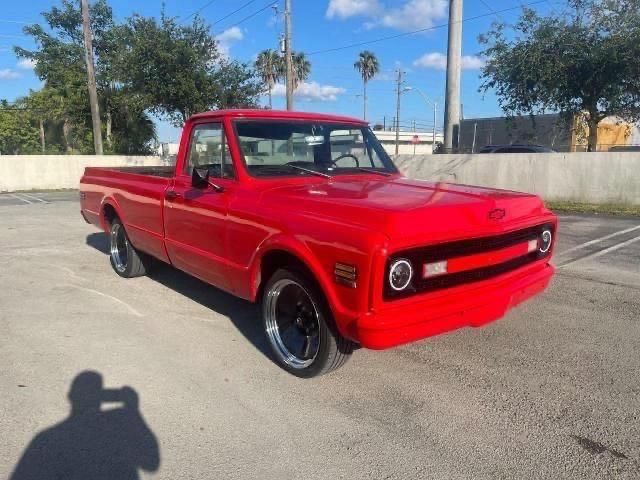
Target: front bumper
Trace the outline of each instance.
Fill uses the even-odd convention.
[[[373,349],[384,349],[436,335],[463,327],[479,327],[502,317],[512,307],[543,291],[548,285],[555,270],[553,266],[545,262],[537,262],[526,267],[477,284],[472,284],[455,288],[454,291],[420,295],[408,299],[390,303],[377,311],[370,312],[355,320],[355,337],[363,347]]]

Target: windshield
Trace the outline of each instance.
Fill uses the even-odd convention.
[[[312,175],[317,173],[329,176],[345,173],[356,173],[368,171],[387,175],[398,172],[391,160],[369,128],[342,124],[292,121],[238,121],[235,125],[239,143],[247,169],[252,176]]]

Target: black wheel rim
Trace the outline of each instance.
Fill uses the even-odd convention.
[[[286,364],[297,369],[303,369],[312,364],[318,353],[320,345],[320,326],[317,306],[306,289],[292,279],[283,279],[274,283],[267,295],[265,310],[267,334],[277,356]]]

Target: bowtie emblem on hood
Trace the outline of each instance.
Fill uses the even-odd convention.
[[[488,213],[488,218],[491,220],[499,220],[505,217],[506,213],[506,209],[497,208],[492,210]]]

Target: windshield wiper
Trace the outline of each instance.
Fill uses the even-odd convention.
[[[360,167],[353,167],[360,171],[366,172],[368,173],[372,173],[384,176],[391,176],[392,174],[388,172],[384,171],[381,171],[370,168]]]
[[[332,178],[331,175],[327,174],[314,170],[298,166],[299,165],[286,164],[288,167],[319,176],[326,178]]]

